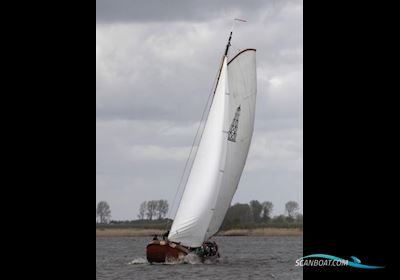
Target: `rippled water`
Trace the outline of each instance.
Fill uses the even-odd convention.
[[[303,279],[303,269],[295,266],[295,260],[302,256],[303,246],[302,237],[215,237],[214,239],[218,244],[221,257],[217,263],[200,263],[194,258],[189,258],[186,264],[159,264],[151,265],[146,262],[145,248],[151,237],[96,237],[96,280],[108,279],[225,279],[235,280],[242,279]]]

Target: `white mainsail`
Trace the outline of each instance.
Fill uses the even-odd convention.
[[[256,92],[256,62],[254,49],[248,49],[239,53],[228,64],[226,55],[224,56],[219,78],[205,127],[184,192],[168,237],[170,241],[179,242],[183,245],[193,247],[201,246],[203,242],[218,231],[229,207],[239,182],[247,156],[252,136],[254,123]]]
[[[256,51],[253,49],[248,49],[240,53],[229,62],[228,67],[229,101],[228,130],[226,153],[225,165],[222,182],[219,188],[212,219],[207,233],[204,239],[207,239],[216,233],[219,229],[223,221],[238,186],[247,157],[252,137],[254,125],[257,86],[256,77]]]

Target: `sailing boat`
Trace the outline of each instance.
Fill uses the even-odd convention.
[[[228,59],[228,53],[232,36],[231,30],[221,63],[217,81],[214,88],[211,105],[193,164],[174,220],[166,240],[160,240],[156,238],[148,244],[146,250],[147,260],[151,263],[184,258],[188,253],[196,253],[202,260],[219,257],[218,245],[209,239],[217,233],[223,221],[239,183],[248,153],[252,137],[254,125],[256,96],[257,89],[256,82],[256,49],[245,49],[236,54],[233,58]]]

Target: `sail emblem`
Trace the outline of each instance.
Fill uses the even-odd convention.
[[[235,113],[235,114],[234,118],[230,126],[230,128],[228,134],[228,140],[232,142],[236,142],[236,138],[237,134],[238,124],[240,112],[240,104]]]

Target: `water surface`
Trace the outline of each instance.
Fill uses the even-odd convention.
[[[209,263],[203,264],[191,259],[188,264],[147,264],[145,250],[146,245],[151,238],[147,237],[96,237],[96,279],[100,280],[109,279],[152,279],[227,279],[231,280],[248,279],[302,279],[303,272],[301,268],[295,266],[295,260],[302,256],[303,246],[302,237],[215,237],[214,239],[218,244],[221,257],[217,263]]]

